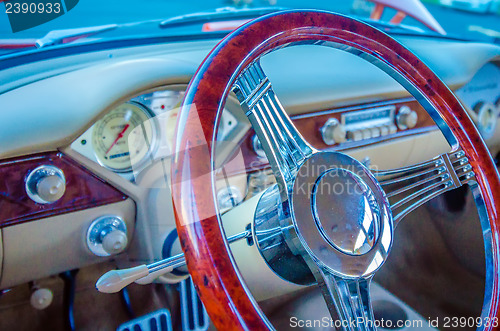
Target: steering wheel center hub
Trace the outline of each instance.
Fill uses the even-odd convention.
[[[335,168],[322,173],[315,183],[311,193],[312,212],[317,228],[325,240],[333,247],[346,254],[357,255],[363,255],[372,249],[378,237],[381,216],[374,193],[364,181],[355,173],[349,169]]]
[[[384,263],[392,244],[393,226],[389,203],[384,192],[369,170],[358,161],[344,154],[336,152],[322,152],[314,154],[304,162],[298,171],[294,182],[291,197],[292,222],[299,242],[299,250],[303,249],[316,261],[340,276],[361,277],[374,273]]]

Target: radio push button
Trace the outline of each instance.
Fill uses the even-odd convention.
[[[389,134],[395,134],[397,132],[397,128],[396,125],[392,124],[391,125],[390,124],[388,128],[389,130]]]
[[[348,139],[354,141],[358,141],[362,140],[363,136],[361,131],[359,130],[355,130],[353,131],[349,131],[348,134]]]
[[[362,134],[362,139],[370,139],[372,137],[371,130],[372,129],[369,128],[361,130]]]
[[[380,129],[377,127],[375,127],[370,129],[371,133],[371,137],[374,138],[376,138],[380,136],[381,134]]]
[[[389,134],[389,130],[388,126],[384,126],[386,125],[382,126],[379,127],[380,133],[381,136],[385,136]]]

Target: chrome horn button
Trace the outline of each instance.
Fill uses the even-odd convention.
[[[304,249],[313,260],[338,276],[355,278],[371,275],[384,263],[392,246],[393,230],[392,216],[389,203],[384,192],[370,171],[358,161],[344,154],[336,152],[324,152],[314,154],[304,162],[297,173],[291,194],[291,216],[296,235],[301,245],[291,244],[299,249]]]
[[[372,249],[378,237],[381,216],[374,193],[360,177],[350,170],[334,168],[323,173],[317,180],[312,190],[312,213],[318,229],[327,242],[344,253],[354,255],[363,255]]]

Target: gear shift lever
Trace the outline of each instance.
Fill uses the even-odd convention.
[[[109,271],[99,278],[96,284],[97,290],[103,293],[115,293],[134,282],[142,285],[151,283],[153,280],[162,275],[170,272],[176,268],[186,264],[184,255],[182,253],[168,258],[146,265],[145,264],[126,269],[116,270]],[[239,240],[251,237],[252,233],[250,229],[227,238],[229,244]]]

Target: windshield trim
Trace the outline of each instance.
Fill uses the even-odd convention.
[[[85,53],[132,47],[136,47],[148,45],[188,41],[221,40],[232,31],[215,31],[192,34],[147,37],[143,36],[96,40],[74,44],[61,44],[45,48],[25,50],[7,54],[0,57],[0,71],[27,64],[40,61],[61,57]],[[378,26],[384,33],[394,36],[440,39],[468,42],[477,42],[477,41],[445,35],[421,33],[413,31],[388,31]],[[365,22],[369,24],[372,22]]]
[[[124,38],[109,39],[76,44],[63,44],[47,48],[36,49],[16,52],[0,56],[0,71],[23,65],[30,63],[61,57],[79,54],[116,49],[131,47],[135,47],[158,44],[190,41],[219,40],[225,37],[230,32],[203,32],[205,33],[167,36],[144,37]]]

